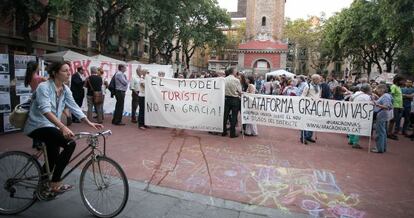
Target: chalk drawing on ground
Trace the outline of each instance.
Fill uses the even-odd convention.
[[[181,158],[174,170],[169,175],[168,179],[184,185],[186,190],[192,192],[197,191],[206,194],[211,182],[211,189],[213,193],[227,193],[233,195],[249,204],[268,207],[276,207],[287,213],[293,210],[300,210],[314,217],[346,217],[361,218],[365,216],[365,212],[356,209],[360,202],[358,194],[345,194],[338,184],[335,177],[334,172],[327,170],[294,168],[288,160],[279,159],[273,154],[271,145],[248,145],[248,152],[243,152],[239,150],[233,150],[228,146],[218,147],[203,146],[204,152],[209,165],[209,173],[201,156],[200,149],[192,145],[186,145],[183,149],[183,154],[188,153],[192,154],[190,159]],[[159,173],[170,170],[174,165],[166,160],[160,168]],[[143,164],[145,168],[151,170],[155,168],[155,164],[147,159]]]

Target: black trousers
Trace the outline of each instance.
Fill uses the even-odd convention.
[[[117,124],[122,122],[123,113],[124,107],[125,91],[116,90],[115,94],[116,100],[115,110],[114,113],[112,121],[113,124]]]
[[[49,164],[50,170],[53,170],[52,182],[57,182],[61,181],[61,177],[64,170],[67,165],[68,164],[77,144],[74,142],[68,143],[71,141],[65,138],[60,130],[54,127],[44,127],[34,130],[29,136],[32,138],[44,142],[46,145]],[[59,148],[62,147],[63,151],[61,153]]]
[[[136,118],[136,111],[138,107],[139,101],[139,99],[138,94],[133,91],[132,94],[132,98],[131,107],[132,105],[131,112],[131,117],[132,119]]]
[[[73,95],[74,99],[76,103],[79,107],[82,107],[84,96],[85,98],[85,94],[79,93],[81,94],[77,94]],[[72,115],[72,120],[78,120],[73,114]]]
[[[227,122],[229,119],[230,112],[231,112],[230,123],[230,136],[235,136],[236,134],[236,129],[235,129],[237,122],[238,113],[240,109],[240,99],[237,97],[232,97],[226,96],[225,99],[224,122],[223,120],[223,133],[226,134],[227,132]]]
[[[145,126],[145,97],[139,97],[139,107],[138,122],[138,126],[141,127]]]

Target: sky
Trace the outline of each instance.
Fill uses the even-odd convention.
[[[285,16],[294,19],[302,18],[306,19],[308,16],[313,15],[320,16],[321,12],[325,12],[327,18],[328,17],[332,16],[335,12],[339,12],[342,8],[346,8],[350,6],[353,0],[287,0],[286,3]],[[237,0],[218,0],[220,6],[230,11],[237,11]]]

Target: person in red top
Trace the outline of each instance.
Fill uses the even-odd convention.
[[[27,65],[24,84],[26,88],[27,87],[30,86],[32,94],[34,92],[35,92],[38,86],[41,82],[47,81],[47,78],[43,77],[39,75],[39,66],[37,62],[35,61],[29,61],[27,64]],[[41,141],[34,139],[33,138],[33,142],[32,147],[34,148],[40,145],[41,143]],[[21,102],[19,103],[23,103],[25,102]]]
[[[35,61],[31,61],[27,63],[27,67],[25,76],[25,80],[24,84],[26,88],[27,87],[30,85],[31,91],[34,92],[40,83],[45,81],[47,80],[46,78],[39,75],[39,66],[37,62]]]

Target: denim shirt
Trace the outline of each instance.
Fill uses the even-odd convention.
[[[28,135],[33,131],[39,128],[46,127],[56,127],[53,123],[48,120],[44,114],[48,112],[52,112],[60,121],[63,110],[67,107],[75,117],[79,119],[84,119],[85,115],[80,108],[75,102],[70,89],[68,86],[64,85],[63,91],[59,99],[57,98],[56,91],[56,87],[53,80],[49,80],[49,81],[41,83],[33,94],[32,102],[30,107],[29,116],[25,124],[24,133]]]
[[[385,93],[377,100],[377,104],[380,104],[384,106],[388,107],[388,109],[384,109],[377,107],[375,107],[374,111],[377,112],[377,121],[388,121],[393,117],[391,117],[393,105],[393,100],[391,95],[387,93]]]
[[[301,96],[305,88],[306,86],[307,88],[308,84],[307,82],[302,82],[298,85],[298,89],[297,96]]]

